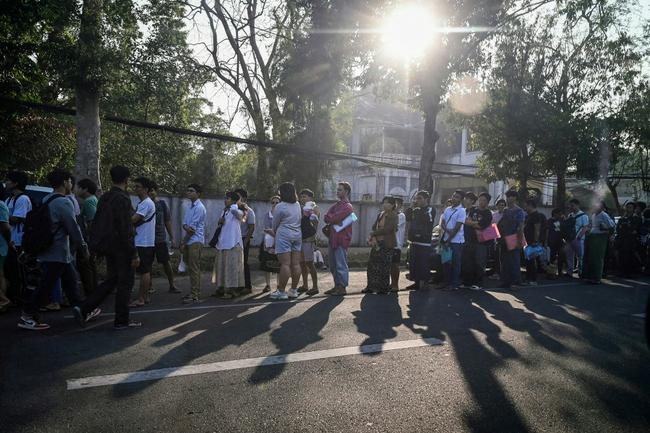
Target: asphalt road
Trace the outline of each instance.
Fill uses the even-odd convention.
[[[343,298],[316,297],[295,302],[269,302],[257,292],[247,299],[224,301],[210,298],[198,306],[182,306],[178,296],[165,293],[165,281],[157,279],[152,303],[133,315],[145,323],[141,329],[113,331],[111,298],[104,306],[107,313],[84,329],[79,329],[66,311],[45,316],[53,329],[40,333],[16,329],[16,314],[0,315],[0,432],[500,432],[650,432],[650,355],[643,336],[643,315],[650,285],[646,280],[613,280],[598,286],[583,285],[573,280],[560,280],[510,293],[499,290],[444,292],[434,290],[383,296],[353,294]],[[365,272],[353,272],[351,292],[358,292],[365,283]],[[329,288],[331,278],[323,273],[323,288]],[[187,280],[181,277],[179,286],[187,288]],[[97,386],[74,388],[86,382]]]

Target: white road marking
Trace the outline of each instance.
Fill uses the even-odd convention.
[[[424,338],[411,340],[399,341],[368,345],[347,347],[269,356],[184,366],[124,373],[67,380],[67,390],[73,390],[163,379],[164,378],[209,373],[255,367],[284,364],[330,358],[390,351],[429,346],[441,345],[445,342],[435,338]]]
[[[632,314],[633,317],[644,319],[646,316],[646,314],[644,313],[640,313],[638,314]]]
[[[646,286],[650,285],[649,283],[641,281],[630,279],[626,279],[622,278],[621,280],[629,283],[633,283],[639,285]]]

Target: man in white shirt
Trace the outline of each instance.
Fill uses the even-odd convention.
[[[191,293],[183,297],[183,303],[189,304],[201,302],[200,295],[200,266],[201,254],[205,240],[204,236],[206,213],[206,209],[199,198],[202,191],[201,185],[195,184],[191,184],[187,186],[186,195],[191,202],[191,206],[187,209],[183,218],[183,225],[184,235],[181,242],[181,248],[190,279]]]
[[[575,238],[567,241],[565,248],[565,252],[567,264],[567,274],[572,275],[575,270],[575,265],[577,260],[578,273],[581,277],[582,274],[585,238],[589,224],[589,218],[587,214],[580,209],[580,204],[579,200],[574,198],[569,201],[568,208],[570,212],[566,219],[575,221]]]
[[[148,178],[142,177],[134,179],[134,189],[140,201],[132,218],[132,221],[136,229],[135,242],[140,262],[137,272],[140,276],[140,285],[138,298],[131,303],[129,307],[140,307],[148,303],[147,295],[152,286],[151,275],[152,266],[155,255],[155,241],[156,211],[155,204],[149,196],[151,186],[151,182]]]
[[[440,220],[440,225],[443,234],[442,239],[442,244],[447,248],[451,248],[452,259],[443,265],[446,285],[446,290],[457,290],[460,284],[461,264],[462,252],[464,244],[464,223],[466,219],[466,212],[461,204],[465,195],[463,191],[457,191],[452,195],[451,202],[451,206],[447,207],[443,213]]]
[[[403,199],[399,198],[395,198],[396,204],[397,205],[396,210],[398,213],[398,225],[396,237],[397,237],[397,244],[393,253],[391,267],[391,291],[396,293],[399,289],[400,266],[401,260],[401,251],[404,245],[406,230],[406,217],[403,211]]]
[[[11,229],[11,240],[5,266],[6,271],[5,275],[9,284],[7,290],[10,299],[16,299],[25,291],[25,274],[23,265],[19,264],[17,259],[22,251],[23,224],[27,215],[32,209],[32,204],[30,199],[24,192],[26,189],[28,178],[26,173],[19,171],[8,172],[5,184],[7,189],[12,194],[5,202],[9,211],[9,222]]]
[[[248,192],[243,189],[238,189],[233,191],[240,195],[241,201],[246,207],[247,210],[246,217],[241,223],[241,231],[244,250],[244,266],[245,290],[239,292],[241,295],[248,294],[252,292],[252,286],[249,266],[248,261],[250,245],[251,240],[254,233],[256,221],[255,213],[253,209],[247,205]]]

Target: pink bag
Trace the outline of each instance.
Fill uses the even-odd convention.
[[[511,250],[526,248],[527,244],[524,236],[517,233],[516,234],[508,235],[504,237],[506,245],[508,251],[513,251]]]
[[[479,243],[483,243],[489,241],[498,239],[501,237],[500,233],[496,224],[491,224],[490,226],[482,230],[476,230],[477,239]]]

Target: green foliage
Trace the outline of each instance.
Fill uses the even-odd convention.
[[[562,3],[560,8],[552,14],[540,14],[535,20],[515,21],[505,27],[496,39],[489,62],[485,64],[488,99],[486,108],[476,115],[460,116],[460,122],[469,126],[483,155],[479,160],[479,174],[490,180],[514,179],[525,185],[530,177],[557,175],[562,180],[570,169],[590,178],[598,178],[603,166],[600,159],[601,143],[611,128],[609,118],[620,109],[623,94],[638,77],[638,66],[640,59],[637,42],[627,34],[621,23],[627,18],[624,2],[592,1]],[[558,190],[559,197],[564,197],[564,190]]]
[[[49,171],[57,167],[71,169],[76,145],[74,137],[74,124],[67,119],[61,119],[51,116],[43,116],[29,113],[16,118],[2,128],[0,138],[0,147],[2,151],[0,161],[0,173],[18,167],[31,174],[34,181],[41,181]]]
[[[187,42],[183,5],[173,0],[155,0],[136,4],[129,0],[106,0],[101,2],[105,18],[97,31],[101,31],[103,44],[98,53],[92,53],[90,77],[100,82],[102,94],[100,109],[102,113],[132,119],[221,133],[226,130],[219,113],[205,114],[206,101],[199,97],[207,75],[195,67]],[[12,15],[3,15],[0,24],[4,36],[0,40],[8,55],[0,58],[4,63],[0,83],[2,94],[42,102],[70,104],[73,87],[78,79],[76,37],[79,27],[79,4],[71,0],[58,0],[43,2],[28,0],[24,2],[8,2]],[[118,163],[130,166],[134,175],[144,175],[155,179],[163,191],[172,193],[180,191],[194,176],[200,167],[200,181],[216,192],[221,190],[224,178],[220,171],[225,168],[227,182],[245,180],[243,173],[250,168],[250,152],[231,147],[215,146],[206,140],[145,129],[102,122],[102,172],[105,179],[111,166]],[[3,147],[0,169],[20,168],[32,171],[39,177],[54,166],[73,167],[75,144],[74,117],[63,120],[11,108],[1,113],[6,121],[0,125],[0,141]]]

